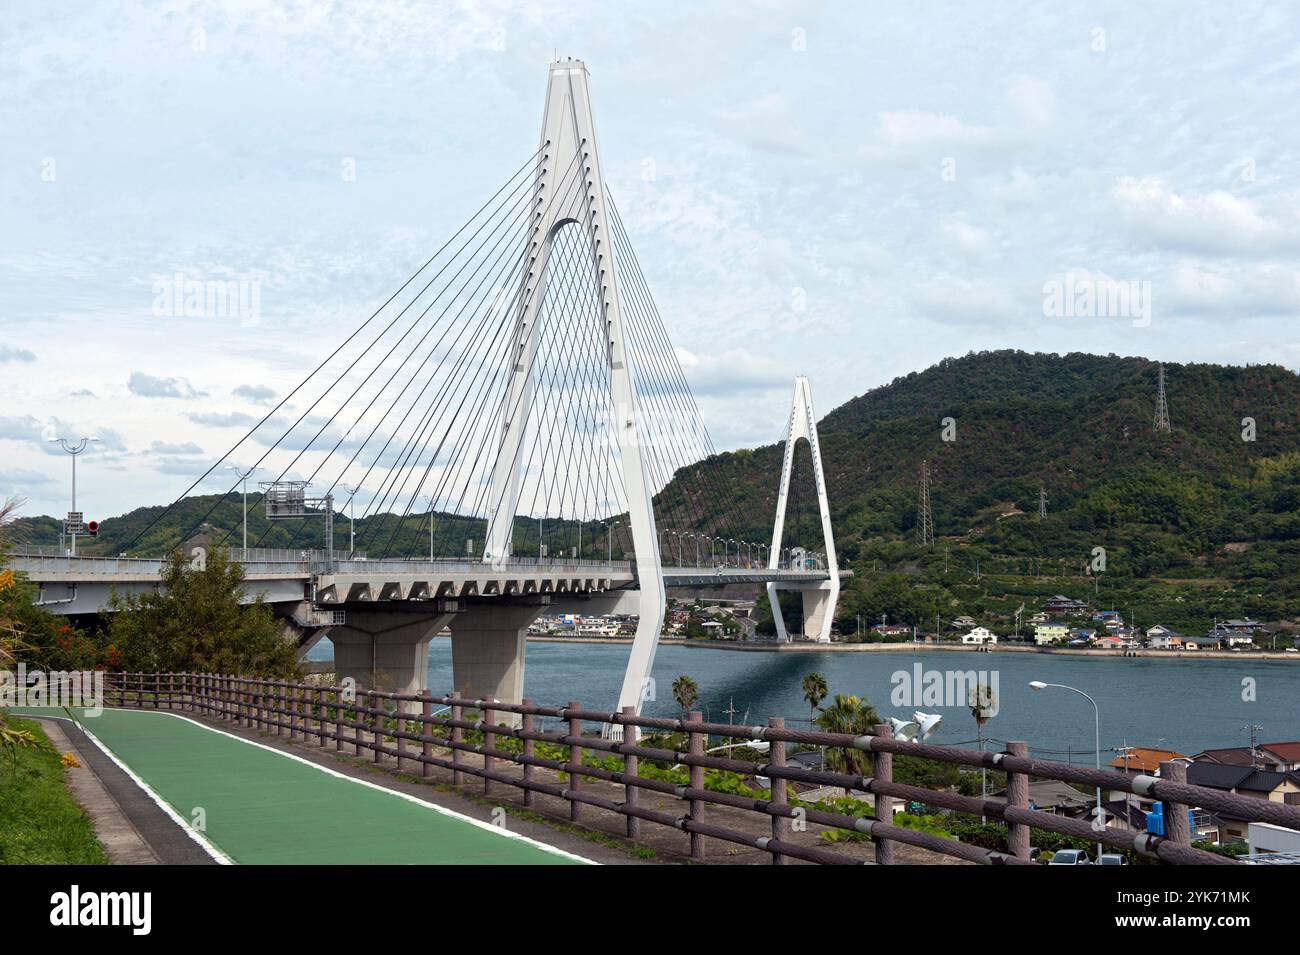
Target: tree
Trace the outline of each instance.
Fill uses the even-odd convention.
[[[859,736],[870,734],[874,726],[881,721],[877,712],[868,701],[857,696],[836,694],[831,705],[824,709],[813,722],[826,732]],[[825,754],[825,763],[831,771],[864,776],[869,770],[871,763],[867,753],[852,747],[827,747]],[[850,787],[846,787],[847,794]]]
[[[224,548],[209,553],[200,567],[193,567],[179,550],[170,555],[161,570],[162,585],[156,592],[112,595],[109,606],[114,612],[110,627],[111,640],[122,650],[128,669],[144,672],[213,672],[265,677],[297,677],[299,670],[296,646],[261,595],[246,605],[243,565],[230,560]]]
[[[828,694],[829,690],[825,677],[814,671],[806,675],[801,684],[805,701],[810,705],[810,719],[815,718],[815,711]]]
[[[699,690],[697,683],[690,677],[686,675],[681,675],[673,681],[672,688],[673,697],[682,710],[686,715],[698,700]]]

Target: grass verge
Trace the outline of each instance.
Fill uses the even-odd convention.
[[[71,797],[65,782],[65,772],[58,754],[50,745],[38,723],[9,717],[7,721],[13,728],[30,730],[43,745],[16,749],[12,760],[0,754],[0,864],[38,864],[71,865],[106,864],[107,858],[94,833],[90,819]]]

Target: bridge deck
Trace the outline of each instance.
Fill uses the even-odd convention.
[[[107,709],[99,717],[80,719],[84,728],[184,820],[190,820],[200,806],[206,814],[205,840],[232,862],[264,864],[575,864],[585,860],[440,807],[342,774],[316,764],[171,713]]]

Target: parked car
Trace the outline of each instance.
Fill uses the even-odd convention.
[[[1092,862],[1086,851],[1074,849],[1063,849],[1056,852],[1048,863],[1048,865],[1090,865]]]
[[[1128,865],[1127,859],[1122,854],[1116,853],[1102,853],[1098,859],[1097,864],[1102,865]]]

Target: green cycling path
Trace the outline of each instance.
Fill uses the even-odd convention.
[[[201,807],[206,817],[203,836],[233,862],[255,864],[462,864],[517,865],[576,864],[583,860],[469,818],[325,771],[310,764],[166,712],[106,710],[96,717],[78,719],[82,725],[182,818],[190,821]]]

